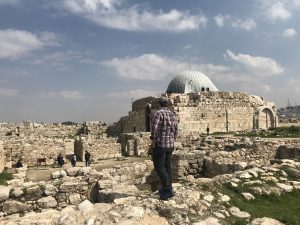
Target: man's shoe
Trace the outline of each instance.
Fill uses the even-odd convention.
[[[168,200],[168,199],[173,197],[174,196],[173,189],[172,187],[167,187],[169,188],[161,188],[159,191],[160,196],[160,200]]]
[[[160,200],[165,200],[163,201],[170,199],[168,198],[172,198],[174,195],[172,192],[170,193],[166,193],[162,195],[160,195]]]

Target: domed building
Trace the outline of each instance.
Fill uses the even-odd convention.
[[[174,78],[171,81],[168,86],[166,93],[170,94],[173,93],[195,93],[203,91],[219,91],[216,87],[206,75],[200,72],[187,70],[179,74]]]
[[[222,132],[239,131],[255,129],[266,129],[277,126],[276,108],[274,103],[263,100],[263,98],[253,95],[249,95],[244,92],[231,92],[219,91],[209,78],[201,72],[188,70],[178,74],[172,79],[167,88],[166,92],[162,96],[169,98],[169,109],[175,112],[178,118],[179,124],[179,129],[182,135],[196,132],[205,133],[208,126],[211,132]],[[150,97],[139,99],[132,103],[132,109],[127,116],[123,117],[120,121],[121,127],[123,133],[140,132],[146,132],[150,131],[151,121],[152,117],[158,108],[158,97]]]

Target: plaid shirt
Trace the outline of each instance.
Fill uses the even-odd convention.
[[[166,108],[164,107],[156,112],[153,119],[152,123],[151,132],[151,139],[154,140],[156,147],[166,148],[170,148],[174,147],[174,142],[176,138],[178,130],[178,125],[176,115],[172,112]]]

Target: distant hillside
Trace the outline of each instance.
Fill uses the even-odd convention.
[[[298,122],[296,121],[300,120],[300,106],[288,106],[290,107],[280,108],[277,110],[277,114],[281,123],[281,121]]]

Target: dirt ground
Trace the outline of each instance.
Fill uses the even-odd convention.
[[[39,181],[49,181],[51,178],[51,174],[52,172],[60,170],[61,168],[55,168],[48,166],[42,166],[38,167],[32,167],[28,168],[27,174],[26,176],[28,181],[38,182]],[[128,157],[123,159],[126,159],[124,160],[110,159],[98,161],[97,163],[91,164],[91,167],[99,171],[106,168],[110,168],[116,165],[120,165],[126,163],[140,162],[145,160],[145,158],[137,157]],[[68,162],[62,167],[62,169],[66,169],[67,168],[72,167],[70,163]],[[81,167],[85,166],[83,162],[77,162],[77,166]]]

